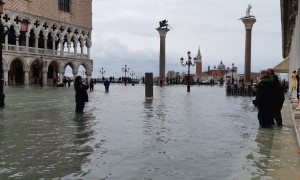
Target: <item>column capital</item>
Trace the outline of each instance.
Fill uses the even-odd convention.
[[[241,19],[243,23],[244,23],[246,31],[247,30],[251,30],[253,26],[253,25],[256,21],[255,17],[253,16],[248,16],[250,17],[246,16],[240,19],[240,21]]]
[[[160,35],[160,37],[166,37],[167,32],[171,29],[166,28],[162,28],[160,27],[156,29],[159,33]]]

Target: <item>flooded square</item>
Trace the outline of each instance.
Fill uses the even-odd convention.
[[[154,97],[152,101],[145,100],[145,86],[141,85],[132,86],[116,85],[111,85],[110,90],[107,94],[102,84],[96,84],[93,92],[88,91],[89,99],[83,114],[75,113],[74,88],[70,88],[46,86],[4,86],[6,106],[0,112],[0,179],[124,179],[179,179],[284,179],[288,178],[293,179],[299,178],[300,161],[294,127],[290,120],[285,122],[283,127],[275,127],[271,129],[263,129],[259,128],[257,117],[257,110],[252,104],[253,97],[225,96],[225,87],[211,86],[191,86],[191,93],[186,93],[186,86],[168,86],[160,87],[154,86]],[[288,104],[283,107],[283,118],[288,119],[289,114]]]

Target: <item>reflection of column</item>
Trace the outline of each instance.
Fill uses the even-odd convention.
[[[253,24],[257,21],[256,20],[254,16],[246,16],[242,18],[241,19],[245,26],[246,32],[245,52],[245,62],[244,75],[244,79],[246,84],[250,84],[251,68],[251,37]]]
[[[165,80],[165,40],[167,32],[171,29],[166,28],[162,28],[160,27],[156,29],[159,33],[160,37],[160,57],[159,70],[159,74],[160,80]]]
[[[24,72],[24,83],[25,85],[29,85],[29,72],[30,71],[26,70]]]

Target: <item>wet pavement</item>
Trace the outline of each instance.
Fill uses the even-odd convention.
[[[90,101],[86,105],[83,114],[75,114],[74,89],[70,88],[23,86],[4,86],[6,107],[0,110],[0,179],[120,179],[124,180],[157,179],[187,180],[191,179],[300,179],[300,159],[295,131],[288,103],[283,107],[284,126],[270,129],[263,129],[259,128],[256,109],[252,104],[253,97],[238,97],[225,95],[225,87],[212,86],[192,86],[190,94],[186,92],[186,86],[154,87],[154,101],[145,101],[145,87],[141,85],[132,86],[116,85],[111,85],[109,93],[105,93],[103,84],[96,84],[93,92],[88,92]]]

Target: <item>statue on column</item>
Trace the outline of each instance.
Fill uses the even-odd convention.
[[[252,7],[249,3],[247,10],[246,11],[246,17],[250,17],[251,16],[250,13]]]
[[[168,23],[167,25],[168,21],[166,19],[159,22],[159,24],[160,28],[165,27],[167,28],[168,27]]]

